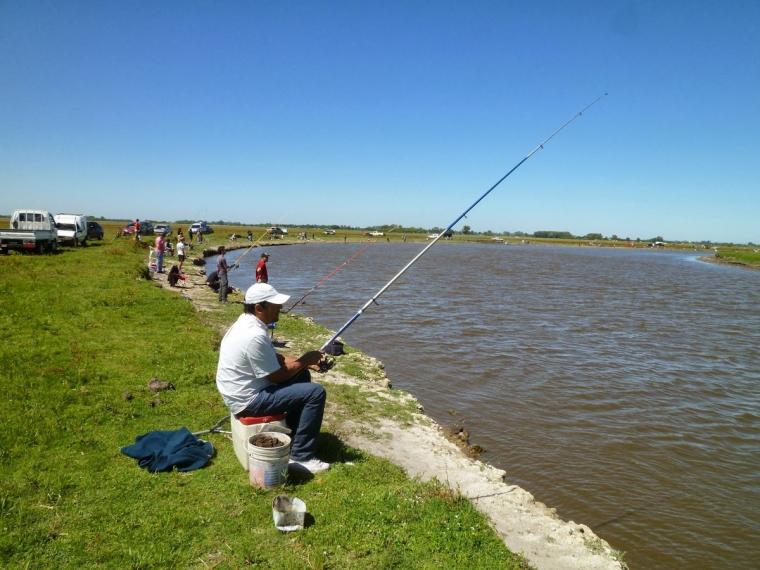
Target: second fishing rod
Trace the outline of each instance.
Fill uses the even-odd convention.
[[[334,268],[331,272],[326,275],[288,308],[283,310],[283,313],[287,314],[300,304],[312,293],[323,284],[339,272],[347,265],[367,250],[374,242],[370,242],[362,248],[358,250],[340,264]]]
[[[459,215],[425,247],[413,258],[376,293],[320,347],[320,351],[324,351],[368,309],[383,294],[416,262],[447,233],[487,196],[515,171],[553,139],[557,134],[581,116],[586,111],[607,95],[607,93],[603,93],[563,124],[519,161],[487,190]]]

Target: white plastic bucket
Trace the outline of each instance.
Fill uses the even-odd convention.
[[[286,481],[287,477],[291,440],[289,436],[285,434],[271,431],[263,431],[250,437],[248,443],[248,462],[249,478],[251,485],[261,488],[270,488],[283,485]],[[271,438],[279,441],[281,445],[273,447],[263,447],[253,443],[258,438]]]

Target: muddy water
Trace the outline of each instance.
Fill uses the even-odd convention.
[[[586,523],[625,554],[631,568],[757,568],[760,560],[760,273],[699,262],[694,254],[642,250],[446,244],[437,245],[344,334],[346,341],[383,360],[395,385],[415,394],[441,424],[464,422],[474,442],[488,449],[483,459],[506,470],[510,481],[523,486],[565,518]],[[421,248],[420,244],[377,243],[311,295],[299,310],[335,330]],[[270,248],[270,283],[297,298],[361,246],[353,244],[310,245]],[[231,282],[243,288],[251,283],[256,254],[250,254]]]

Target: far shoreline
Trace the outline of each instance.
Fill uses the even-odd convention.
[[[730,266],[750,270],[756,271],[760,270],[760,266],[755,266],[746,264],[742,262],[731,260],[723,259],[715,256],[715,255],[707,256],[702,256],[698,257],[698,260],[703,262],[708,263],[719,265]]]

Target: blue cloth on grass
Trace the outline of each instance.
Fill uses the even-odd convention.
[[[135,444],[121,448],[123,454],[138,460],[139,466],[153,473],[163,471],[170,471],[175,468],[179,471],[191,471],[205,466],[214,454],[214,449],[211,443],[199,439],[191,433],[188,429],[184,427],[174,431],[154,431],[143,435],[137,436]]]

